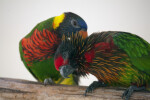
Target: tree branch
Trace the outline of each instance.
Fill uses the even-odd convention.
[[[89,93],[86,97],[83,95],[85,91],[86,87],[80,86],[76,86],[58,85],[49,85],[45,86],[41,83],[24,80],[16,79],[4,78],[0,78],[0,100],[21,100],[106,100],[104,99],[111,100],[121,100],[121,96],[125,89],[123,88],[114,88],[108,87],[96,89],[93,93]],[[136,92],[132,94],[131,100],[133,99],[136,100],[150,100],[150,92],[142,91],[144,92]]]

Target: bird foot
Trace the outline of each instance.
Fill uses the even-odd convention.
[[[130,97],[134,91],[138,91],[146,89],[145,88],[145,86],[139,87],[135,86],[131,86],[126,90],[125,91],[122,96],[122,99],[127,100],[129,100]]]
[[[98,81],[95,81],[91,84],[90,85],[86,90],[84,95],[85,95],[86,97],[87,93],[92,93],[95,89],[99,87],[103,87],[108,86],[102,82]]]
[[[44,81],[44,85],[46,86],[47,85],[52,85],[56,83],[50,78],[46,78]]]

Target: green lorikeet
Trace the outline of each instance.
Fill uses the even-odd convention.
[[[109,31],[108,32],[94,33],[84,40],[81,36],[77,35],[77,36],[72,35],[69,39],[67,37],[63,36],[63,41],[62,42],[57,49],[54,59],[55,67],[60,73],[64,78],[68,78],[68,75],[72,74],[80,76],[84,76],[90,73],[97,77],[98,81],[94,81],[85,91],[85,96],[88,92],[92,92],[95,88],[102,86],[117,86],[130,87],[124,92],[122,97],[128,100],[130,96],[134,90],[139,90],[146,89],[150,84],[150,44],[146,41],[138,36],[130,33],[125,32]]]
[[[54,54],[57,48],[61,41],[62,36],[63,34],[66,36],[70,36],[70,34],[74,34],[77,32],[78,32],[83,36],[81,37],[86,38],[87,34],[87,25],[85,21],[79,16],[73,13],[69,12],[65,13],[62,14],[62,15],[50,18],[46,20],[41,22],[35,26],[29,34],[28,34],[20,41],[19,46],[20,53],[21,59],[28,70],[38,81],[46,83],[52,83],[54,82],[60,84],[68,84],[66,85],[78,84],[78,77],[73,76],[69,76],[72,78],[70,79],[64,79],[56,69],[55,70],[54,63]],[[76,83],[75,81],[76,79]]]

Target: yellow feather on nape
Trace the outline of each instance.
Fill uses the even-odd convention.
[[[54,30],[58,28],[60,24],[64,19],[65,18],[65,14],[64,13],[59,16],[56,16],[54,19],[53,24],[53,28]]]

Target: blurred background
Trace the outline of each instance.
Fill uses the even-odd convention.
[[[20,59],[19,50],[19,42],[25,35],[29,33],[36,24],[51,17],[59,15],[63,13],[64,12],[73,12],[79,15],[87,22],[89,35],[94,32],[101,31],[123,31],[130,32],[136,34],[140,36],[149,42],[150,42],[150,0],[0,0],[0,77],[4,77],[24,79],[35,81],[36,81],[32,76],[27,70]],[[92,81],[97,79],[95,77],[90,75],[88,78],[81,78],[80,85],[89,85]]]

